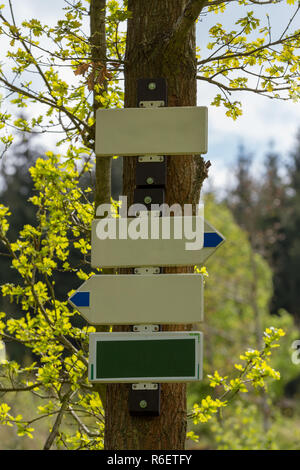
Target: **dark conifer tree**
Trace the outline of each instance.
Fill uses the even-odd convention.
[[[287,207],[283,215],[283,222],[285,229],[286,237],[285,246],[286,250],[285,255],[286,261],[284,265],[284,269],[282,274],[286,281],[285,292],[286,290],[286,309],[295,316],[296,322],[300,327],[300,272],[299,268],[300,264],[300,239],[299,235],[300,227],[300,129],[296,137],[296,144],[293,150],[290,154],[289,162],[287,166],[288,176],[288,181],[287,192],[288,198]]]

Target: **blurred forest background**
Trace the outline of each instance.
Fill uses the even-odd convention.
[[[205,377],[216,369],[223,375],[231,376],[240,354],[248,347],[260,349],[263,330],[270,326],[281,327],[287,332],[274,356],[272,366],[281,372],[281,380],[271,383],[266,392],[253,392],[237,396],[223,412],[207,423],[194,425],[191,421],[189,430],[200,436],[199,441],[188,439],[187,449],[299,449],[300,433],[300,365],[292,362],[292,345],[300,336],[300,129],[289,155],[278,155],[273,147],[265,156],[262,171],[256,172],[254,163],[255,156],[242,146],[237,150],[237,154],[231,169],[234,179],[234,187],[226,188],[221,198],[215,191],[207,189],[208,183],[204,183],[205,218],[225,236],[227,241],[206,264],[208,275],[205,279],[205,323],[198,326],[205,333],[204,379],[201,383],[188,385],[188,408],[208,394],[214,394]],[[28,169],[47,149],[43,149],[32,134],[23,133],[7,155],[1,161],[0,199],[12,212],[9,236],[13,241],[24,224],[33,223],[35,207],[27,201],[33,194],[33,187]],[[33,440],[17,436],[15,430],[0,426],[0,449],[39,449],[48,431],[37,424],[38,432]],[[29,363],[28,352],[21,346],[8,342],[0,354],[23,364]],[[68,292],[80,284],[78,278],[57,273],[56,285],[60,287],[59,297],[65,299]],[[113,160],[112,187],[115,200],[121,193],[122,159]],[[0,283],[15,282],[15,270],[10,269],[10,259],[2,252],[0,275]],[[20,408],[37,408],[33,396],[11,394],[9,403],[13,411],[16,404]],[[0,310],[14,317],[21,315],[16,304],[10,304],[7,298],[0,298]],[[77,317],[78,324],[84,324],[84,320]]]

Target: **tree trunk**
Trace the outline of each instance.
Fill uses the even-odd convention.
[[[105,20],[105,16],[106,0],[91,0],[90,7],[90,29],[91,35],[90,39],[91,47],[91,53],[93,65],[99,74],[100,63],[105,65],[106,53],[106,43]],[[109,204],[111,200],[111,157],[105,157],[103,158],[96,158],[95,177],[95,212],[99,205],[107,203]],[[94,111],[95,116],[97,109],[101,106],[99,102],[96,98],[96,94],[94,91],[94,99],[93,103]]]
[[[168,86],[168,106],[196,106],[196,68],[195,45],[195,28],[194,21],[184,33],[178,27],[176,38],[173,33],[178,25],[178,20],[182,18],[184,27],[189,14],[182,15],[188,2],[184,0],[128,0],[128,8],[132,15],[128,22],[125,64],[125,107],[137,107],[137,80],[141,78],[165,78]],[[109,384],[107,388],[106,406],[105,449],[116,450],[126,449],[135,450],[184,449],[186,433],[186,384],[161,384],[161,415],[157,417],[132,417],[128,411],[128,395],[131,385],[123,384]],[[199,201],[200,189],[203,181],[207,175],[207,167],[202,156],[168,156],[167,165],[166,203],[170,205],[174,203],[184,204],[188,203],[196,205]],[[133,192],[135,185],[135,157],[123,157],[123,194],[127,195],[129,206],[133,201]],[[164,326],[164,330],[188,330],[187,325]],[[190,272],[193,267],[167,269],[166,272]],[[113,331],[128,331],[128,327],[116,327]]]

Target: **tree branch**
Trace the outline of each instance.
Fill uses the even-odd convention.
[[[26,89],[18,87],[14,85],[4,78],[0,76],[0,81],[5,85],[8,90],[19,94],[23,96],[23,95],[35,101],[37,101],[48,106],[63,112],[67,116],[68,116],[71,121],[78,130],[82,126],[88,133],[90,129],[88,125],[83,121],[74,115],[63,106],[59,105],[54,101],[53,101],[41,94],[34,94],[34,92],[29,91]]]
[[[226,53],[222,54],[218,56],[213,56],[213,54],[207,58],[202,60],[198,61],[198,65],[202,65],[209,62],[222,60],[224,61],[229,59],[236,58],[248,57],[254,55],[260,51],[269,49],[273,46],[279,45],[292,40],[300,37],[300,33],[296,32],[298,33],[293,34],[282,39],[277,40],[249,50],[244,52],[239,52],[226,54]],[[224,46],[225,48],[225,43]]]
[[[182,15],[178,19],[175,25],[171,35],[167,43],[166,50],[167,54],[173,54],[181,48],[185,38],[190,30],[194,25],[200,14],[202,10],[207,4],[206,0],[190,0],[187,4]]]
[[[32,390],[41,386],[41,384],[40,383],[36,383],[29,386],[19,387],[13,387],[7,388],[0,386],[0,393],[15,392],[28,391]]]
[[[53,427],[49,436],[48,437],[44,446],[44,450],[49,450],[51,447],[57,434],[58,434],[60,425],[64,414],[67,409],[69,402],[70,396],[73,394],[72,389],[70,389],[64,396],[62,400],[62,405],[56,419]]]
[[[79,417],[76,412],[75,412],[71,406],[69,406],[68,409],[76,422],[77,422],[80,430],[85,433],[90,437],[99,437],[99,433],[97,432],[92,432]]]
[[[205,77],[197,76],[196,79],[206,81],[230,93],[234,91],[246,91],[253,92],[258,94],[263,95],[269,98],[273,98],[271,95],[267,94],[269,92],[265,89],[262,89],[246,87],[231,87],[212,79],[208,77]],[[291,86],[283,86],[281,87],[274,87],[272,91],[274,92],[279,91],[289,90]]]

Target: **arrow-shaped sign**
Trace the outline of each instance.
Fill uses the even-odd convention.
[[[91,242],[92,246],[91,259],[91,266],[107,268],[116,267],[163,266],[186,266],[201,265],[226,239],[211,225],[200,217],[189,217],[119,218],[94,219],[92,223],[92,233]],[[130,224],[144,224],[145,231],[147,236],[143,238],[139,236],[129,237],[133,231]],[[188,231],[183,229],[188,220],[189,228],[193,227],[194,241],[186,235]],[[170,235],[167,239],[164,235],[164,229],[170,222]],[[107,236],[110,229],[114,237]],[[182,237],[176,233],[181,228]],[[153,231],[153,226],[158,229]]]
[[[199,274],[183,274],[156,274],[136,275],[132,274],[112,275],[94,275],[84,282],[74,294],[70,297],[69,301],[73,307],[77,309],[88,322],[95,325],[131,324],[151,324],[196,323],[203,320],[203,277]]]
[[[205,220],[204,223],[204,237],[203,248],[199,251],[196,264],[201,266],[225,241],[225,237],[219,232],[210,224]]]

